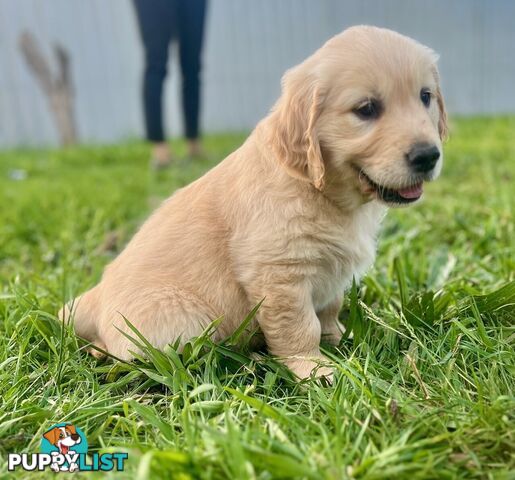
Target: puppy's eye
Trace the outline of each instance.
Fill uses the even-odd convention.
[[[374,99],[370,99],[363,103],[362,103],[353,109],[353,113],[362,119],[369,120],[378,118],[381,112],[381,105],[379,101]]]
[[[427,89],[422,89],[420,93],[420,98],[423,104],[427,107],[429,107],[431,102],[431,96],[432,96],[431,92]]]

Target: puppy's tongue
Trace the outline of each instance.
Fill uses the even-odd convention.
[[[397,191],[400,196],[407,199],[414,199],[418,198],[422,195],[423,191],[422,181],[421,183],[415,185],[407,188],[401,189]]]

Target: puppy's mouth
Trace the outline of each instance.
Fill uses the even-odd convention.
[[[421,181],[408,186],[396,189],[375,183],[362,169],[357,169],[363,193],[376,196],[380,200],[389,204],[408,204],[416,202],[423,195],[423,182]]]

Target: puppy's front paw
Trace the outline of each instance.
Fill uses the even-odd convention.
[[[306,379],[312,376],[316,378],[320,378],[323,377],[331,383],[333,378],[333,369],[323,364],[328,362],[328,360],[324,355],[318,355],[314,357],[304,357],[298,356],[286,358],[284,362],[289,369],[301,380]]]
[[[107,351],[107,347],[106,346],[103,342],[97,341],[98,342],[93,342],[91,347],[88,348],[88,353],[94,357],[98,360],[100,360],[106,358],[106,354],[102,351]],[[102,349],[100,350],[97,349]]]
[[[345,327],[338,322],[337,316],[329,321],[325,321],[322,325],[322,341],[335,346],[339,345],[340,342],[345,331]]]
[[[339,330],[337,331],[325,333],[322,333],[322,341],[330,345],[334,346],[338,346],[340,343],[343,333]]]

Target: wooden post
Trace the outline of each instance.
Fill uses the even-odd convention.
[[[58,132],[61,145],[71,145],[77,143],[77,135],[74,108],[74,92],[70,66],[70,58],[68,52],[59,44],[54,44],[54,52],[57,62],[57,74],[53,74],[51,67],[41,51],[33,35],[28,32],[23,32],[19,38],[19,47],[30,70],[36,79],[47,99]]]

